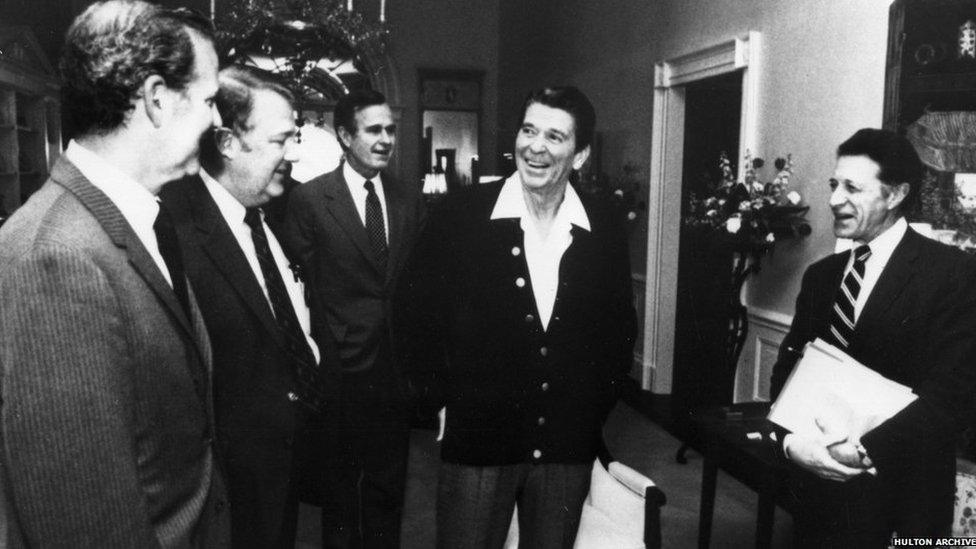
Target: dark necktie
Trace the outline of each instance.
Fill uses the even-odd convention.
[[[323,405],[320,371],[313,354],[308,344],[286,289],[277,264],[271,252],[259,209],[248,208],[244,220],[251,229],[251,235],[257,257],[265,282],[270,303],[276,320],[286,345],[288,353],[293,360],[297,384],[297,397],[300,402],[317,410]]]
[[[868,245],[862,245],[853,250],[854,260],[852,267],[844,278],[836,296],[834,305],[831,313],[830,334],[840,348],[845,349],[849,347],[855,326],[855,306],[863,281],[865,270],[865,263],[872,253]]]
[[[153,229],[156,236],[158,249],[165,263],[171,279],[174,292],[189,320],[190,318],[188,292],[183,264],[182,256],[172,218],[165,206],[160,202],[157,217],[153,225]]]
[[[386,271],[388,255],[388,247],[386,239],[385,223],[380,202],[372,181],[366,180],[364,184],[367,194],[365,212],[365,224],[372,249],[381,266],[382,271]]]

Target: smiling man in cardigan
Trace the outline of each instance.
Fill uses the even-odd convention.
[[[514,507],[518,502],[520,538],[529,547],[573,547],[593,461],[601,445],[601,429],[631,362],[635,325],[623,214],[598,201],[583,200],[568,183],[571,173],[581,167],[589,156],[595,121],[594,108],[576,87],[538,89],[526,99],[515,146],[517,172],[503,182],[473,187],[454,196],[432,218],[401,281],[395,308],[397,352],[405,371],[427,406],[447,407],[439,480],[437,513],[438,547],[500,547],[505,540]]]

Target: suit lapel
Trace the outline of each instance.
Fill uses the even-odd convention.
[[[888,317],[888,310],[915,276],[919,266],[916,261],[918,254],[918,239],[923,238],[909,228],[905,235],[892,254],[880,276],[865,305],[855,327],[855,339],[859,331],[870,331],[872,325]]]
[[[284,347],[284,343],[267,299],[235,236],[230,229],[213,199],[201,180],[194,178],[193,188],[192,214],[196,230],[200,233],[200,241],[204,250],[216,267],[240,296],[242,300],[252,311],[279,346]]]
[[[382,271],[378,260],[371,249],[365,227],[359,215],[340,166],[335,173],[335,178],[329,181],[322,187],[323,197],[322,202],[328,214],[332,216],[378,274],[385,275]]]
[[[212,384],[211,386],[213,364],[212,349],[205,323],[193,290],[192,285],[188,285],[188,289],[192,324],[194,333],[194,338],[201,353],[205,374],[201,379],[197,391],[198,395],[205,403],[208,410],[208,414],[212,419],[213,413]]]
[[[387,274],[387,280],[389,283],[398,271],[403,254],[403,241],[406,224],[406,206],[399,187],[389,177],[384,177],[383,188],[386,200],[386,205],[389,221],[389,253]]]
[[[189,321],[172,288],[149,253],[122,214],[106,195],[85,178],[71,162],[65,159],[54,166],[52,179],[72,192],[97,220],[116,246],[125,250],[130,263],[173,316],[188,336],[195,340],[202,355],[204,350]]]

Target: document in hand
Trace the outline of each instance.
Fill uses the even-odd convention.
[[[816,437],[823,436],[817,421],[841,430],[849,436],[859,437],[894,415],[917,398],[910,388],[887,378],[858,362],[841,350],[818,339],[807,344],[803,356],[794,369],[768,415],[769,420],[795,433]]]

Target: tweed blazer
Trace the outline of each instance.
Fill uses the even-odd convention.
[[[581,196],[592,230],[572,227],[572,243],[561,258],[557,296],[548,329],[541,327],[523,247],[524,236],[518,219],[489,219],[504,182],[471,187],[450,197],[431,218],[402,277],[394,307],[395,352],[418,397],[432,407],[447,406],[446,434],[441,448],[444,461],[473,465],[501,465],[526,462],[579,463],[591,462],[602,445],[601,428],[625,381],[631,364],[636,325],[623,214],[606,203]]]
[[[7,528],[4,547],[214,547],[225,542],[228,526],[224,491],[213,462],[209,340],[191,289],[188,319],[165,278],[115,205],[63,157],[54,167],[50,180],[0,228],[0,443],[3,451],[0,470]]]
[[[951,517],[954,488],[955,442],[961,430],[972,424],[976,392],[976,260],[958,250],[935,242],[909,229],[892,254],[858,318],[847,352],[854,358],[888,378],[911,387],[919,398],[899,413],[867,433],[861,440],[878,471],[878,478],[898,488],[894,491],[903,499],[898,508],[915,515],[936,512]],[[849,253],[834,254],[810,266],[804,275],[792,325],[780,348],[779,357],[773,369],[772,396],[777,397],[807,341],[827,335],[833,303],[845,271]]]

